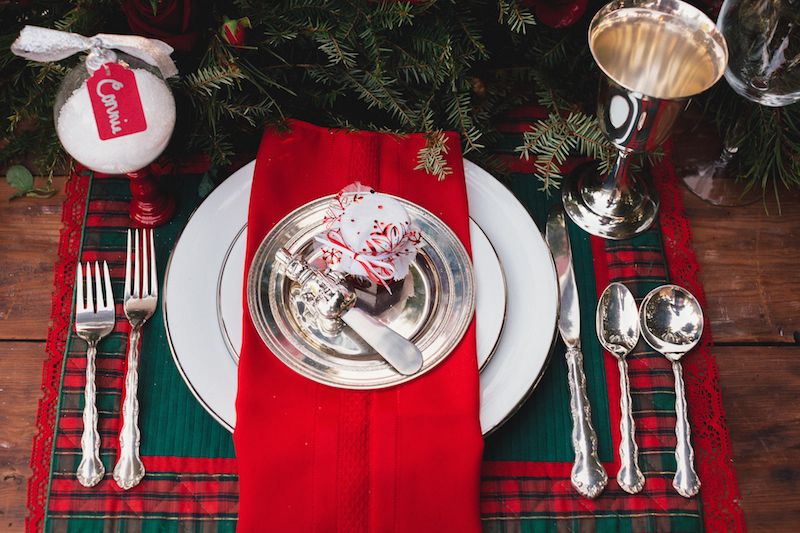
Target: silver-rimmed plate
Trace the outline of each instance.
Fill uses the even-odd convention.
[[[518,408],[538,382],[545,368],[556,330],[558,288],[552,258],[542,237],[526,210],[502,184],[475,164],[465,160],[464,165],[469,203],[473,260],[477,286],[476,317],[478,351],[486,356],[493,350],[492,358],[483,366],[480,377],[481,396],[480,421],[484,435],[496,429]],[[176,365],[191,391],[206,410],[225,427],[232,431],[236,422],[237,355],[241,341],[241,327],[243,314],[245,229],[254,166],[252,162],[233,174],[211,193],[192,215],[174,247],[164,280],[163,307],[168,338]]]
[[[326,231],[324,218],[333,196],[328,196],[311,202],[297,209],[278,222],[263,239],[254,256],[247,280],[247,297],[250,314],[256,329],[269,350],[289,367],[305,377],[330,386],[355,389],[374,389],[392,386],[419,377],[439,364],[458,344],[471,321],[474,308],[474,280],[469,255],[454,233],[437,217],[427,210],[402,198],[396,197],[420,231],[422,241],[415,261],[411,264],[410,273],[391,295],[380,293],[381,299],[358,298],[357,306],[415,344],[423,354],[423,364],[420,371],[412,375],[404,375],[397,372],[354,332],[347,326],[333,335],[316,326],[316,320],[308,320],[296,283],[288,279],[274,258],[279,249],[285,248],[319,268],[324,268],[315,239]]]

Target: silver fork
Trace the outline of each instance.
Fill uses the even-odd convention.
[[[100,439],[97,427],[98,423],[98,413],[96,408],[95,361],[98,342],[112,331],[115,323],[115,316],[113,294],[107,262],[103,262],[104,281],[102,283],[99,264],[94,262],[95,298],[92,287],[92,271],[90,263],[86,263],[85,272],[85,285],[86,297],[84,301],[84,274],[81,264],[77,264],[77,292],[75,318],[76,334],[88,343],[86,367],[85,402],[83,413],[83,431],[81,439],[82,458],[76,473],[77,478],[84,487],[93,487],[104,477],[105,469],[99,457]]]
[[[146,321],[153,315],[157,304],[158,286],[153,238],[153,230],[143,231],[140,248],[140,232],[137,228],[135,232],[133,252],[131,246],[131,231],[128,229],[127,244],[126,274],[124,293],[124,312],[131,325],[127,360],[128,364],[125,385],[125,396],[123,402],[123,424],[119,435],[120,455],[114,469],[113,476],[117,484],[123,489],[127,490],[137,485],[145,475],[145,469],[139,454],[140,432],[138,425],[139,404],[137,400],[139,344],[141,330]],[[133,272],[130,271],[133,255]]]

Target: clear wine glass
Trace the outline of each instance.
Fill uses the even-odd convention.
[[[740,95],[762,106],[779,107],[800,101],[800,0],[725,0],[720,10],[717,25],[726,39],[729,50],[729,61],[725,73],[725,77],[730,86]],[[738,150],[738,146],[729,139],[724,144],[722,152],[715,161],[685,161],[679,171],[688,187],[701,198],[715,205],[741,205],[759,199],[754,190],[748,192],[745,180],[737,180],[730,163]],[[747,127],[741,120],[732,129],[731,139],[739,138],[742,129]]]

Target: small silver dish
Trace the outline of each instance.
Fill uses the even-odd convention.
[[[475,302],[475,288],[472,265],[465,249],[457,237],[439,218],[418,205],[397,197],[421,231],[422,242],[409,274],[403,281],[393,284],[391,295],[384,289],[361,285],[355,280],[350,287],[358,296],[357,306],[415,344],[423,354],[423,365],[419,372],[411,376],[401,375],[391,368],[374,350],[346,325],[336,328],[318,322],[315,316],[306,309],[297,284],[286,277],[275,259],[276,252],[284,247],[313,266],[325,268],[314,240],[326,230],[322,219],[333,195],[313,201],[288,214],[265,236],[254,256],[247,278],[247,304],[256,329],[267,347],[285,364],[305,377],[330,386],[352,389],[372,389],[388,387],[416,378],[435,367],[457,346],[472,320]]]

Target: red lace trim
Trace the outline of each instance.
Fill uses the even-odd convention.
[[[691,437],[695,448],[695,464],[702,483],[700,494],[702,499],[704,523],[708,531],[746,531],[744,515],[740,502],[740,494],[733,462],[730,434],[726,423],[719,384],[719,375],[716,360],[712,354],[712,341],[711,328],[706,326],[698,348],[683,360],[689,415],[692,431]],[[691,291],[705,307],[706,301],[703,286],[700,280],[700,268],[693,248],[691,231],[685,211],[678,178],[667,157],[664,164],[658,165],[654,174],[661,202],[659,215],[663,244],[671,280]]]
[[[42,396],[38,405],[36,423],[37,433],[34,437],[30,463],[32,474],[28,484],[28,516],[26,520],[26,531],[33,532],[43,530],[49,477],[60,380],[70,321],[76,263],[81,244],[82,226],[90,177],[73,174],[65,185],[66,198],[62,208],[62,224],[57,258],[54,268],[54,287],[51,304],[51,323],[47,337],[46,350],[47,355],[42,372]]]

